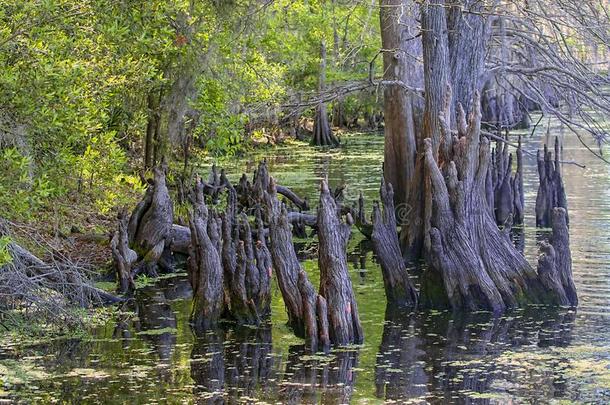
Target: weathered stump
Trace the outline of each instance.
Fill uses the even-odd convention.
[[[543,154],[538,150],[537,156],[539,179],[540,181],[536,201],[536,227],[550,228],[552,225],[553,208],[558,207],[566,208],[566,222],[569,226],[569,218],[567,215],[567,201],[561,173],[560,158],[560,147],[558,138],[556,138],[554,148],[554,161],[551,153],[545,144]]]
[[[320,270],[320,285],[319,292],[321,296],[325,298],[328,306],[329,336],[332,344],[343,345],[363,342],[363,333],[359,318],[358,310],[347,265],[346,250],[350,234],[350,228],[353,221],[351,215],[347,215],[346,223],[342,223],[337,212],[337,207],[334,199],[331,195],[326,181],[322,181],[319,207],[318,212],[318,227],[319,249],[318,263]]]
[[[143,199],[136,207],[132,213],[128,227],[129,236],[132,248],[143,258],[136,271],[156,275],[158,266],[166,270],[171,270],[171,266],[161,260],[163,255],[168,255],[171,241],[173,220],[173,206],[166,183],[165,172],[163,168],[157,167],[154,170],[154,180],[147,191]]]
[[[187,265],[187,269],[193,292],[193,301],[190,321],[197,328],[207,329],[216,325],[220,318],[223,308],[223,279],[220,255],[217,250],[218,240],[211,240],[208,230],[208,222],[216,220],[210,214],[204,200],[203,184],[198,178],[195,188],[195,197],[194,208],[189,223],[191,234],[191,245]]]
[[[113,259],[113,265],[118,283],[118,293],[130,293],[135,290],[135,286],[131,271],[133,266],[137,261],[137,253],[129,248],[129,238],[127,229],[128,225],[128,218],[125,211],[121,210],[118,215],[118,229],[115,233],[111,241],[111,248]]]
[[[490,173],[486,179],[487,199],[490,206],[494,208],[494,213],[497,224],[508,229],[514,224],[522,224],[524,212],[523,177],[523,172],[521,142],[521,138],[519,136],[519,144],[516,151],[517,161],[517,166],[514,176],[512,173],[513,155],[508,153],[508,144],[497,140],[495,151],[492,151],[492,165],[490,165]]]
[[[264,196],[269,227],[270,249],[273,264],[276,274],[279,288],[286,306],[288,317],[288,323],[297,336],[305,337],[302,299],[298,287],[298,279],[301,268],[292,241],[292,232],[285,207],[278,199],[275,182],[272,178]]]
[[[377,202],[373,207],[373,229],[372,236],[373,248],[381,267],[388,306],[409,307],[417,306],[417,293],[409,278],[405,263],[400,250],[394,205],[394,192],[391,184],[384,182],[383,177],[380,189],[380,196],[383,207],[383,214]]]
[[[543,285],[549,293],[551,302],[558,305],[569,306],[576,306],[578,302],[577,294],[572,275],[572,264],[569,243],[569,236],[567,224],[567,215],[564,208],[558,207],[553,209],[552,224],[552,234],[550,239],[550,243],[542,242],[541,247],[541,254],[538,260],[538,275]]]

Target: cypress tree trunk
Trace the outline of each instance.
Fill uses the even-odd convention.
[[[154,168],[154,179],[143,199],[136,207],[132,213],[128,227],[129,235],[132,246],[139,256],[143,258],[135,272],[144,272],[152,275],[156,275],[158,265],[165,270],[171,270],[171,266],[162,260],[162,255],[171,256],[169,249],[172,237],[173,213],[173,206],[166,183],[165,172],[163,168],[158,167]]]
[[[317,146],[327,146],[336,147],[340,145],[340,143],[336,136],[333,134],[329,124],[327,108],[326,103],[322,102],[316,107],[314,119],[313,135],[311,144]],[[318,90],[321,92],[325,89],[326,71],[326,47],[324,41],[321,42],[321,55],[320,70],[318,86]]]
[[[384,177],[386,182],[395,186],[395,205],[406,204],[415,170],[416,148],[416,123],[419,107],[414,99],[414,95],[407,92],[398,84],[384,86]],[[383,79],[387,81],[400,81],[407,85],[416,86],[420,77],[414,58],[420,54],[420,50],[415,39],[416,31],[416,23],[413,14],[415,7],[411,0],[380,0],[380,21],[383,56]]]

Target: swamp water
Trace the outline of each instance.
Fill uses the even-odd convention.
[[[0,348],[0,379],[13,384],[1,395],[30,402],[118,403],[257,403],[376,403],[380,402],[481,403],[606,403],[610,402],[610,166],[594,158],[571,134],[565,133],[564,160],[574,159],[587,165],[585,171],[573,165],[563,165],[569,205],[574,276],[580,299],[579,310],[554,310],[536,307],[511,312],[498,319],[484,312],[456,317],[447,312],[432,311],[409,314],[387,314],[381,273],[369,245],[354,227],[347,255],[365,335],[363,346],[337,349],[326,355],[304,354],[301,341],[285,326],[286,316],[277,285],[273,287],[272,325],[261,328],[228,328],[196,337],[189,327],[190,288],[184,275],[176,275],[139,290],[134,308],[137,317],[122,317],[94,331],[91,339],[58,340],[38,346]],[[316,204],[319,180],[328,173],[331,185],[347,184],[347,198],[354,201],[362,189],[368,213],[378,192],[384,141],[378,134],[344,136],[345,147],[337,151],[321,151],[299,143],[259,152],[248,160],[219,161],[235,182],[243,170],[251,176],[258,160],[266,155],[272,176]],[[525,255],[535,265],[537,254],[534,215],[537,182],[536,159],[525,154],[526,224]],[[315,240],[300,240],[296,242],[303,264],[316,286],[318,279]],[[540,134],[524,139],[525,149],[533,151],[544,143]],[[552,128],[552,134],[561,134],[561,128]]]

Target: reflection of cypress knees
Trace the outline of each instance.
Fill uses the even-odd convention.
[[[559,305],[569,306],[576,306],[578,302],[576,290],[572,277],[571,260],[571,255],[569,245],[569,237],[567,223],[567,214],[564,208],[558,207],[553,209],[552,222],[552,235],[550,239],[550,243],[544,242],[541,245],[541,254],[538,260],[538,274],[544,287],[550,292],[552,302]]]
[[[408,307],[415,306],[417,302],[417,293],[410,280],[407,271],[400,249],[399,241],[396,226],[396,219],[394,205],[394,192],[391,184],[386,182],[382,179],[380,190],[380,195],[383,206],[383,215],[378,204],[375,204],[373,211],[373,229],[372,236],[373,248],[381,266],[387,300],[389,306],[395,306]]]
[[[430,255],[430,268],[426,271],[422,285],[422,301],[431,306],[450,306],[455,309],[477,310],[484,309],[496,312],[519,305],[519,301],[538,301],[541,288],[536,273],[513,245],[505,233],[498,229],[487,200],[486,186],[490,160],[489,140],[480,137],[480,96],[476,93],[468,125],[458,125],[458,136],[444,141],[451,143],[449,161],[440,167],[435,158],[430,140],[424,140],[426,174],[431,184]],[[466,122],[464,114],[461,110],[458,122]]]
[[[328,307],[329,335],[332,344],[343,345],[354,343],[361,343],[363,339],[363,333],[359,318],[358,310],[347,266],[346,249],[350,234],[350,228],[353,221],[349,213],[346,217],[346,223],[342,223],[337,212],[337,207],[334,199],[331,195],[326,181],[322,181],[319,207],[318,212],[318,226],[319,248],[318,264],[320,271],[320,295],[326,299]]]
[[[559,154],[560,147],[558,138],[556,138],[554,148],[554,161],[551,153],[548,149],[547,145],[544,146],[544,150],[542,156],[539,149],[537,156],[538,164],[538,170],[540,182],[537,195],[535,213],[536,211],[536,226],[541,227],[548,228],[552,226],[553,208],[558,207],[566,208],[566,222],[569,226],[569,219],[567,215],[567,201],[561,173]]]

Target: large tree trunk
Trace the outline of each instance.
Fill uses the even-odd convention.
[[[453,91],[453,104],[451,121],[456,122],[458,107],[460,103],[466,112],[472,110],[475,92],[481,89],[481,80],[483,76],[484,68],[485,54],[489,37],[489,10],[485,10],[486,4],[477,0],[465,0],[451,3],[447,17],[450,69]]]
[[[428,238],[430,224],[431,204],[430,185],[426,179],[424,171],[423,146],[422,140],[427,138],[431,139],[434,157],[438,160],[439,147],[442,154],[442,161],[448,160],[450,143],[446,140],[451,138],[449,120],[451,97],[447,68],[448,58],[447,31],[444,0],[424,1],[421,6],[421,17],[424,71],[425,103],[421,133],[417,140],[418,157],[415,166],[415,173],[410,184],[407,205],[407,217],[401,230],[402,245],[407,256],[411,259],[417,259],[429,248],[430,242]]]
[[[144,198],[136,207],[132,213],[128,227],[132,247],[142,259],[138,272],[143,271],[152,275],[156,274],[158,265],[170,271],[170,267],[160,260],[163,254],[168,254],[171,241],[173,218],[173,206],[166,183],[164,168],[156,167],[154,171],[154,181],[149,187]]]
[[[432,199],[430,268],[426,272],[422,289],[423,301],[432,306],[448,305],[455,309],[503,311],[506,307],[514,307],[523,302],[538,302],[543,298],[541,285],[535,272],[512,244],[507,233],[498,229],[486,196],[486,182],[490,160],[490,149],[488,140],[480,137],[480,100],[477,92],[472,104],[474,109],[465,132],[460,130],[452,146],[451,160],[442,167],[435,160],[431,141],[426,139],[426,166],[431,185]],[[459,122],[464,121],[464,117],[458,117]],[[442,280],[442,287],[437,284]]]
[[[414,94],[408,93],[400,84],[384,85],[384,140],[384,175],[386,182],[395,186],[395,205],[406,204],[415,169],[416,147],[416,124],[420,110]],[[386,81],[399,82],[416,88],[421,78],[418,65],[414,62],[421,52],[416,38],[417,34],[414,12],[416,7],[411,0],[380,0],[380,21],[383,55],[383,79]]]

